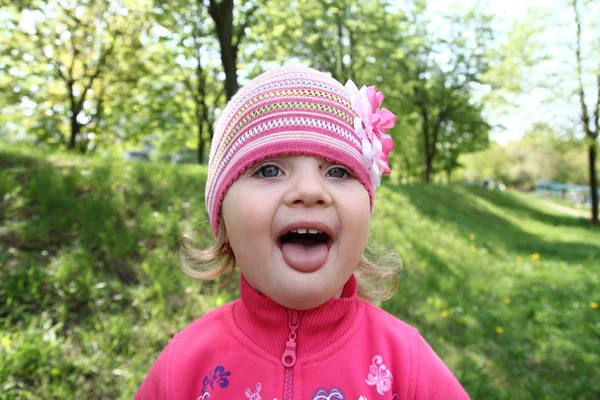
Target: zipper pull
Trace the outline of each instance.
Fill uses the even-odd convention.
[[[290,368],[294,366],[296,362],[296,352],[297,342],[296,344],[297,335],[296,331],[297,331],[299,324],[299,312],[294,310],[289,310],[289,330],[290,328],[288,339],[285,350],[282,357],[282,362],[285,367]]]

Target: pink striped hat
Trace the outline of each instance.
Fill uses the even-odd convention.
[[[285,155],[304,155],[318,157],[344,166],[362,183],[369,194],[372,211],[374,198],[374,180],[369,167],[374,165],[372,154],[370,161],[364,151],[364,136],[356,126],[358,115],[353,106],[352,92],[330,76],[310,68],[294,66],[286,66],[271,70],[255,78],[234,95],[219,118],[211,145],[205,196],[206,206],[213,231],[218,233],[222,203],[228,189],[243,172],[257,162],[273,157]]]

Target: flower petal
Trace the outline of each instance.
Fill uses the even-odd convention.
[[[389,129],[390,129],[395,125],[396,117],[393,113],[388,110],[384,108],[380,110],[379,111],[380,120],[378,126],[381,131],[384,132]]]
[[[379,91],[381,92],[377,92],[376,97],[377,107],[378,109],[381,105],[384,99],[384,95],[383,92]]]
[[[378,106],[377,102],[377,98],[376,87],[374,86],[368,86],[366,95],[369,102],[371,106],[372,110],[377,110]]]
[[[357,86],[356,85],[353,81],[349,79],[346,83],[345,86],[345,87],[351,95],[351,96],[356,94],[357,95],[359,91]]]
[[[395,146],[392,137],[384,133],[395,125],[396,117],[393,113],[386,109],[380,107],[384,99],[383,91],[378,93],[375,86],[363,86],[359,89],[352,80],[348,80],[345,86],[350,98],[352,106],[356,114],[354,121],[354,131],[361,141],[363,159],[363,163],[369,172],[370,177],[373,185],[379,185],[382,173],[389,174],[390,170],[388,160],[388,154]]]
[[[373,165],[373,159],[375,155],[375,152],[369,140],[365,138],[362,141],[363,160],[365,164],[366,167],[369,168]]]
[[[376,166],[372,166],[374,167],[369,170],[369,174],[372,182],[374,186],[379,186],[380,184],[381,178],[381,174],[379,170]]]
[[[395,145],[393,140],[391,136],[386,134],[382,133],[379,138],[381,142],[383,154],[387,156],[390,152],[391,150],[395,148]]]
[[[357,116],[354,120],[354,128],[355,132],[359,138],[365,139],[367,138],[362,120],[362,119]]]

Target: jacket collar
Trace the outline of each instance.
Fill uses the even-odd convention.
[[[271,299],[253,289],[242,276],[240,293],[241,301],[236,302],[233,309],[233,317],[236,324],[242,333],[259,346],[275,356],[279,357],[283,354],[290,330],[289,326],[290,310],[276,303]],[[356,279],[353,274],[346,284],[339,299],[333,298],[317,308],[299,312],[300,316],[297,334],[297,353],[298,357],[306,356],[322,350],[340,338],[355,322],[357,307],[357,291],[358,287]]]

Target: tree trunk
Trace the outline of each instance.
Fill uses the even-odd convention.
[[[203,133],[205,125],[209,130],[209,134],[210,138],[208,139],[209,143],[212,141],[211,121],[209,119],[209,108],[206,99],[206,72],[199,67],[197,71],[198,79],[198,101],[201,112],[197,114],[198,134],[198,163],[202,165],[204,161],[203,157],[205,150],[206,140]],[[200,58],[197,59],[200,66]]]
[[[582,76],[582,66],[581,43],[582,31],[581,20],[578,5],[578,0],[572,0],[572,6],[574,11],[577,36],[576,41],[575,53],[577,69],[578,87],[578,93],[581,111],[581,119],[583,131],[590,142],[588,154],[590,183],[592,207],[592,224],[596,225],[599,223],[598,216],[598,202],[596,170],[596,140],[598,136],[598,120],[600,112],[600,74],[597,78],[598,86],[598,94],[594,116],[594,121],[595,129],[592,129],[592,125],[585,100],[585,94]]]
[[[221,51],[221,59],[225,75],[225,90],[228,102],[239,88],[237,78],[237,55],[239,43],[234,43],[233,26],[233,0],[223,0],[219,3],[215,0],[210,0],[209,12],[215,24],[215,28]]]
[[[71,150],[74,150],[76,146],[76,139],[79,133],[80,129],[80,127],[77,121],[76,120],[76,116],[74,112],[71,116],[70,121],[70,134],[69,147],[67,147]]]
[[[596,153],[597,145],[595,141],[590,143],[588,152],[589,164],[590,188],[591,192],[592,212],[592,223],[597,226],[599,222],[598,215],[598,188],[596,172]]]
[[[222,60],[225,72],[225,86],[227,101],[238,91],[239,87],[237,79],[237,48],[230,48],[228,53],[222,53]]]
[[[201,113],[197,113],[196,121],[197,123],[198,140],[197,153],[197,163],[202,165],[203,161],[204,147],[205,142],[203,136],[203,120],[200,114]]]
[[[70,113],[71,111],[70,120],[70,131],[69,150],[75,150],[77,137],[80,131],[80,126],[77,120],[78,113],[78,108],[74,93],[73,82],[66,82],[69,96],[70,104]]]
[[[424,154],[425,160],[424,181],[427,185],[431,182],[432,163],[433,162],[430,151],[429,118],[429,115],[425,106],[421,106],[421,112],[423,120],[422,123],[422,127],[424,142]]]
[[[197,157],[198,164],[203,164],[204,162],[203,156],[205,151],[204,149],[205,147],[205,141],[200,138],[199,137],[198,150],[198,159]]]
[[[426,152],[425,157],[425,183],[427,184],[431,183],[432,168],[432,164],[433,160],[430,156],[429,152]]]

